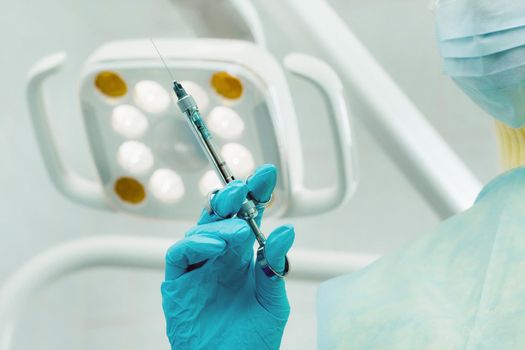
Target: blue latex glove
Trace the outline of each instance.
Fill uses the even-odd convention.
[[[222,219],[204,210],[197,225],[188,231],[185,238],[174,245],[167,251],[165,280],[162,285],[163,307],[167,324],[167,334],[173,349],[278,349],[290,310],[283,279],[276,278],[270,279],[254,261],[254,235],[245,221],[236,218]],[[232,182],[213,197],[211,205],[216,213],[223,217],[229,217],[237,213],[249,191],[256,200],[263,202],[269,199],[276,183],[276,168],[270,164],[258,168],[246,184],[240,180]],[[269,235],[266,246],[266,255],[271,266],[279,271],[284,270],[284,258],[294,241],[294,231],[292,226],[281,226]],[[257,219],[259,224],[262,217],[262,211]]]

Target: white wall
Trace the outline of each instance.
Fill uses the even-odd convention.
[[[64,157],[80,173],[95,177],[79,115],[76,86],[80,68],[87,55],[104,42],[123,38],[167,36],[192,36],[191,32],[180,20],[179,11],[167,0],[136,2],[119,0],[97,1],[78,1],[54,0],[29,2],[0,0],[0,106],[0,170],[0,284],[23,262],[38,252],[59,242],[89,235],[121,234],[180,237],[188,226],[147,221],[123,215],[96,211],[70,203],[53,188],[44,170],[31,128],[24,96],[25,76],[31,64],[44,55],[60,50],[68,51],[68,67],[48,85],[50,107]],[[497,152],[490,119],[467,99],[450,81],[441,75],[438,53],[434,41],[432,17],[423,0],[332,0],[332,4],[445,138],[482,180],[487,181],[497,173]],[[29,312],[22,316],[16,349],[159,349],[168,347],[163,335],[164,327],[160,304],[159,285],[162,273],[133,273],[107,269],[90,271],[58,282],[27,303]],[[437,218],[359,123],[355,123],[361,170],[361,183],[354,200],[346,206],[326,215],[292,221],[297,227],[297,246],[328,248],[378,253],[392,251],[437,223]],[[304,283],[290,283],[290,298],[294,307],[283,348],[315,349],[315,326],[313,309],[315,285]],[[264,14],[271,49],[279,58],[291,49],[322,55],[291,25],[287,28],[278,27],[279,18],[290,16],[284,9],[281,13]],[[323,109],[305,103],[316,98],[314,90],[291,78],[304,135],[327,135],[327,130],[317,123]],[[314,185],[325,183],[327,174],[318,171],[328,160],[329,146],[314,139],[304,149],[312,159],[309,182]],[[271,227],[281,222],[268,222],[266,226]]]

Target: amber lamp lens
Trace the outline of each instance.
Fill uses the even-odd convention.
[[[117,73],[109,71],[103,71],[98,73],[95,79],[95,85],[98,90],[103,94],[109,97],[115,98],[124,96],[127,92],[127,86],[125,82]]]
[[[132,204],[138,204],[142,202],[145,198],[146,194],[144,187],[140,182],[133,178],[129,177],[121,177],[115,182],[114,189],[115,192],[122,201]]]
[[[243,92],[243,86],[241,81],[236,77],[226,72],[217,72],[212,76],[211,80],[211,84],[214,90],[220,95],[226,98],[231,99],[236,99],[240,98]]]

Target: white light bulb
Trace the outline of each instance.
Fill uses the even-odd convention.
[[[147,146],[140,142],[134,141],[125,141],[119,148],[117,154],[117,160],[121,167],[131,173],[136,174],[141,174],[145,173],[150,170],[153,165],[154,161],[154,157],[152,152]]]
[[[154,81],[144,80],[137,83],[134,88],[133,95],[134,100],[137,105],[142,109],[147,112],[155,114],[159,114],[165,112],[169,106],[171,102],[170,95],[161,85]]]
[[[203,87],[196,83],[192,81],[180,81],[181,84],[187,92],[190,95],[194,98],[201,112],[205,111],[209,105],[210,101],[208,95]],[[175,95],[174,97],[175,101],[179,101],[178,100]]]
[[[252,155],[248,149],[242,145],[237,143],[228,143],[221,148],[221,153],[234,175],[241,178],[247,178],[254,171],[255,163]]]
[[[165,203],[175,203],[179,201],[184,195],[185,191],[184,184],[181,177],[174,171],[169,169],[157,169],[152,175],[149,181],[149,187],[151,192],[154,197],[161,201]]]
[[[245,129],[244,123],[240,116],[233,109],[226,107],[222,106],[218,106],[213,109],[208,116],[207,120],[207,124],[211,131],[215,134],[225,139],[233,139],[239,137]]]
[[[114,130],[123,136],[127,138],[138,138],[142,136],[146,130],[148,126],[148,121],[144,114],[135,107],[130,105],[121,105],[116,107],[113,111],[112,116],[112,126]]]
[[[209,193],[214,190],[222,187],[222,185],[218,177],[214,171],[210,170],[209,169],[202,177],[199,182],[199,189],[202,195],[206,196]]]

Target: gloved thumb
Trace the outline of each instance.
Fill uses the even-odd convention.
[[[289,314],[290,309],[286,293],[284,279],[276,277],[270,278],[264,273],[257,260],[255,267],[256,293],[259,303],[276,317],[283,319],[287,319]],[[285,257],[294,242],[295,234],[293,226],[289,225],[285,225],[278,228],[271,233],[266,242],[265,251],[265,255],[268,262],[273,269],[279,272],[284,271]]]

